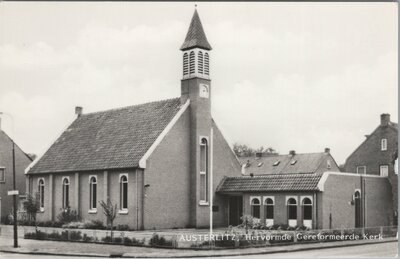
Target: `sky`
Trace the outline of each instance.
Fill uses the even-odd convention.
[[[392,121],[397,121],[398,40],[397,3],[321,3],[313,2],[291,3],[229,3],[225,2],[211,3],[199,2],[197,8],[207,37],[213,48],[210,54],[210,74],[212,81],[212,115],[230,145],[236,142],[255,147],[272,147],[283,155],[294,149],[297,153],[322,152],[327,146],[339,165],[343,162],[379,124],[381,113],[390,113]],[[75,118],[74,107],[79,105],[87,113],[180,96],[180,81],[182,77],[182,54],[179,49],[184,40],[194,9],[194,2],[174,3],[99,2],[0,2],[0,111],[13,115],[14,127],[9,117],[2,117],[2,127],[26,153],[42,154]]]

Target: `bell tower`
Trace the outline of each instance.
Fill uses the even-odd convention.
[[[190,202],[190,225],[193,227],[203,227],[209,225],[209,209],[210,204],[209,197],[210,179],[209,174],[210,170],[211,136],[212,121],[211,112],[211,96],[210,63],[210,52],[212,48],[207,39],[202,26],[197,10],[195,10],[184,42],[181,47],[183,60],[182,67],[183,76],[181,82],[181,100],[182,104],[190,100]]]

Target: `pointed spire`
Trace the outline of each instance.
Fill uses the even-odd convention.
[[[211,46],[207,40],[206,36],[203,29],[198,13],[196,8],[192,18],[189,29],[186,36],[185,40],[180,49],[181,50],[185,50],[196,47],[208,50],[212,50]]]

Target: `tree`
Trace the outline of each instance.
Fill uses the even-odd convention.
[[[249,157],[253,156],[257,153],[261,153],[267,155],[278,155],[278,152],[273,148],[272,147],[264,148],[264,146],[261,146],[257,149],[255,149],[244,144],[234,143],[233,146],[233,150],[237,157]]]
[[[111,234],[111,240],[113,240],[113,223],[116,217],[117,213],[117,204],[113,205],[113,204],[109,198],[108,197],[107,202],[101,201],[100,202],[101,207],[102,205],[104,215],[106,216],[107,220],[107,224],[110,224]]]
[[[38,194],[36,193],[34,198],[32,195],[28,194],[26,199],[23,203],[24,208],[27,214],[28,218],[29,221],[33,221],[35,224],[36,226],[36,216],[40,209],[40,204]]]

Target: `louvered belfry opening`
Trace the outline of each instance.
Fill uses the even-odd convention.
[[[188,53],[184,53],[183,58],[183,76],[187,76],[189,73],[189,60]]]
[[[204,73],[203,70],[204,72],[203,67],[203,53],[204,52],[200,51],[198,53],[198,72],[199,74],[203,74]]]
[[[205,53],[204,58],[204,73],[205,75],[209,75],[209,57],[208,53]]]
[[[191,51],[189,55],[189,72],[190,76],[191,74],[195,74],[195,55],[194,51]]]

